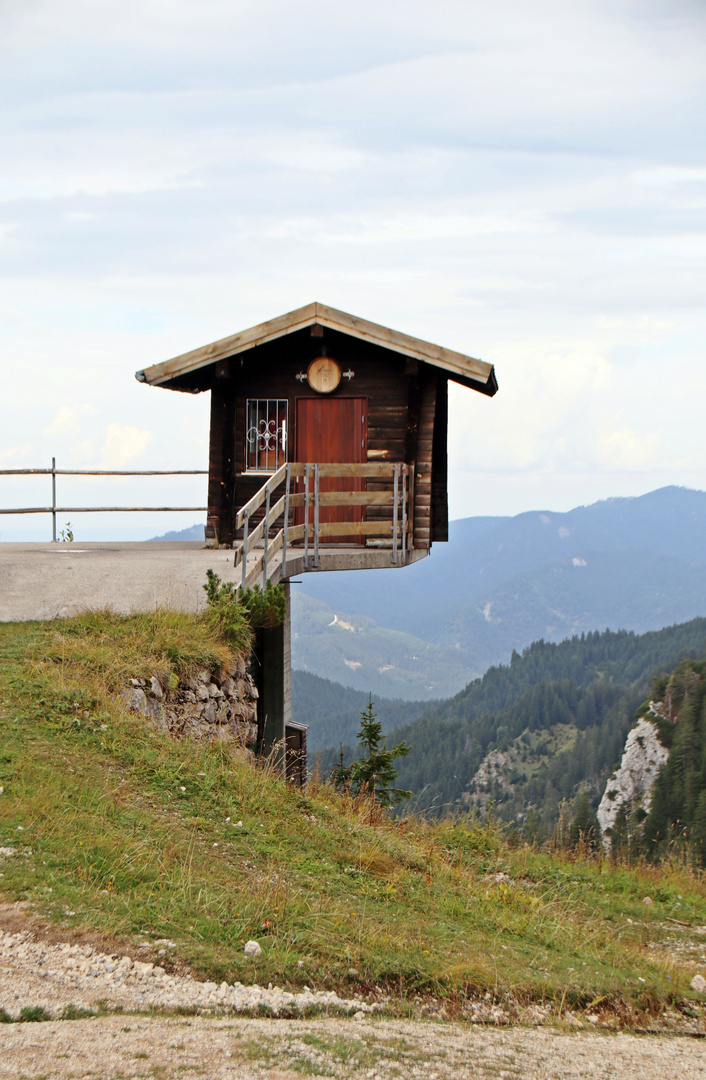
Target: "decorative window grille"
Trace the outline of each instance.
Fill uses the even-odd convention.
[[[246,467],[247,471],[274,472],[286,461],[288,421],[288,400],[247,399],[246,416]]]

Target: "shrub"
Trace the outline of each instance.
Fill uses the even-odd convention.
[[[263,591],[258,584],[244,591],[239,598],[239,602],[247,611],[251,629],[256,630],[262,628],[271,628],[282,624],[286,616],[286,602],[285,591],[281,585],[273,585],[272,581],[268,580]]]
[[[203,587],[207,595],[208,605],[206,615],[208,621],[224,640],[238,652],[243,653],[250,650],[252,638],[252,631],[247,609],[238,601],[237,586],[232,582],[223,582],[211,568],[206,571],[207,582]]]

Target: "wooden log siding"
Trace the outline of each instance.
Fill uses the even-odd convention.
[[[432,449],[431,540],[444,542],[448,541],[448,464],[447,441],[448,415],[448,380],[443,372],[438,372],[437,377],[436,406]]]
[[[433,437],[436,408],[437,380],[435,371],[424,370],[421,380],[419,402],[419,418],[416,445],[416,459],[414,501],[414,548],[428,548],[431,544],[431,509],[433,453]]]

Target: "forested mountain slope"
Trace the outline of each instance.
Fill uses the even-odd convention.
[[[303,671],[293,670],[292,675],[292,699],[293,719],[297,722],[308,725],[307,739],[309,753],[324,747],[336,747],[342,742],[352,742],[359,727],[361,713],[368,704],[368,693],[343,686],[337,683]],[[403,725],[413,720],[430,707],[430,701],[409,702],[404,700],[380,698],[375,698],[375,710],[384,730]]]
[[[701,866],[706,868],[706,662],[684,661],[669,678],[658,679],[652,689],[653,698],[666,704],[667,723],[661,725],[660,736],[669,753],[669,758],[661,769],[654,787],[651,808],[644,824],[643,845],[647,853],[661,852],[681,834],[688,840]]]
[[[415,720],[389,731],[388,744],[404,740],[413,751],[398,763],[399,786],[414,791],[416,808],[435,812],[475,805],[485,809],[490,798],[500,816],[545,831],[554,825],[562,800],[572,800],[581,789],[588,791],[595,807],[607,778],[618,761],[636,709],[645,698],[654,675],[668,672],[684,657],[706,656],[706,618],[642,635],[626,631],[583,634],[557,644],[540,641],[513,655],[510,664],[493,667],[454,697],[435,706]],[[322,764],[333,760],[333,753],[322,754]]]

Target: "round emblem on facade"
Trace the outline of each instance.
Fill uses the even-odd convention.
[[[310,387],[318,393],[330,393],[338,387],[341,379],[341,370],[338,364],[329,357],[319,357],[311,362],[307,371],[307,379]]]

